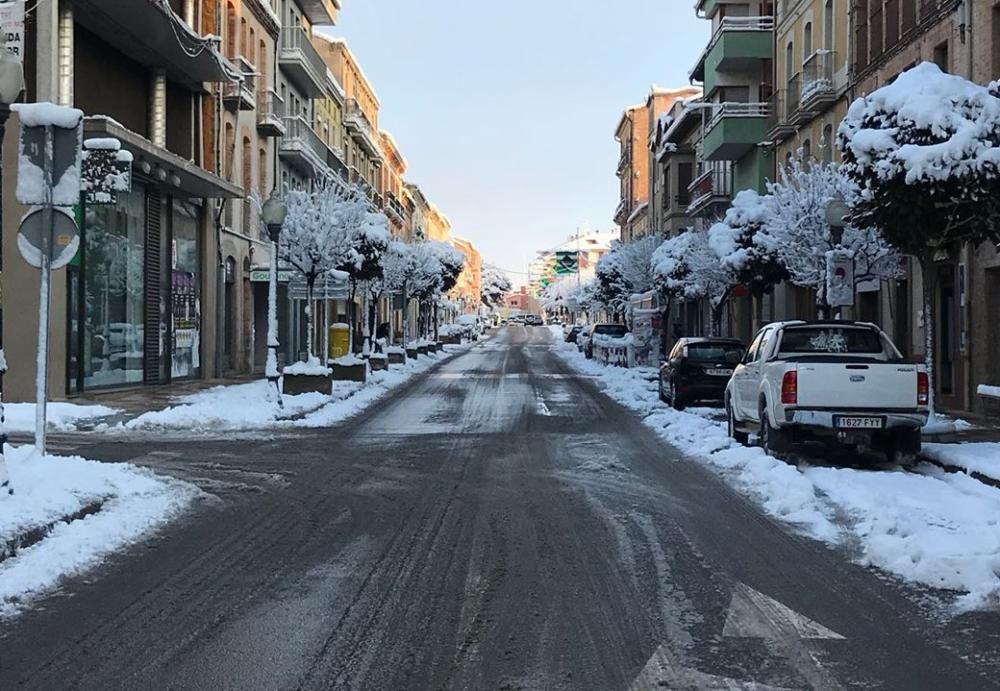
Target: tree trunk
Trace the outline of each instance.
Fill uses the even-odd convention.
[[[362,352],[365,356],[371,353],[371,333],[369,327],[370,312],[369,311],[370,304],[368,287],[366,283],[363,293],[363,301],[362,310],[363,316],[362,333],[363,339]]]
[[[433,338],[435,342],[438,340],[438,305],[435,300],[433,307]]]
[[[314,355],[314,337],[315,319],[314,290],[315,276],[306,276],[306,308],[307,330],[307,359],[311,359]]]
[[[935,390],[936,386],[935,371],[935,335],[934,331],[935,321],[934,296],[932,272],[933,263],[928,257],[917,257],[921,269],[924,324],[925,350],[925,362],[928,374],[928,403],[932,420],[936,413],[935,404]]]
[[[671,315],[672,300],[667,299],[667,303],[661,314],[661,360],[665,360],[670,351],[671,345],[671,331],[670,327],[671,323],[670,319]]]

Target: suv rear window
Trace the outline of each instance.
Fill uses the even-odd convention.
[[[595,325],[593,333],[596,334],[605,335],[615,337],[624,337],[627,333],[627,329],[625,325],[617,324],[602,324],[600,325]]]
[[[879,333],[869,328],[835,327],[820,326],[816,327],[791,327],[784,330],[780,347],[780,353],[805,354],[857,354],[872,355],[885,353],[885,348]]]
[[[687,346],[687,356],[691,361],[735,364],[741,362],[745,349],[741,344],[714,343],[694,343]]]

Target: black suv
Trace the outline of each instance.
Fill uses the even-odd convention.
[[[724,401],[726,387],[736,366],[741,360],[746,347],[739,340],[722,338],[682,338],[675,344],[666,361],[661,364],[659,375],[659,395],[661,400],[678,410],[682,410],[685,406],[698,401]]]

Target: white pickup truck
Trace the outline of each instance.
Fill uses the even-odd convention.
[[[888,337],[874,324],[847,321],[825,322],[774,322],[758,332],[727,386],[725,401],[730,436],[745,445],[754,431],[767,453],[778,455],[788,452],[797,443],[810,440],[834,439],[853,448],[877,448],[883,450],[891,462],[908,462],[921,451],[921,429],[928,419],[929,381],[925,366],[906,362]]]

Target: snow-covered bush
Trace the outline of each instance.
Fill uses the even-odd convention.
[[[663,242],[656,250],[651,261],[655,282],[662,294],[687,300],[707,300],[712,310],[712,334],[718,334],[721,330],[721,319],[724,307],[736,283],[735,271],[730,264],[723,262],[722,257],[731,255],[736,250],[733,229],[723,224],[718,224],[709,230],[689,229]]]

